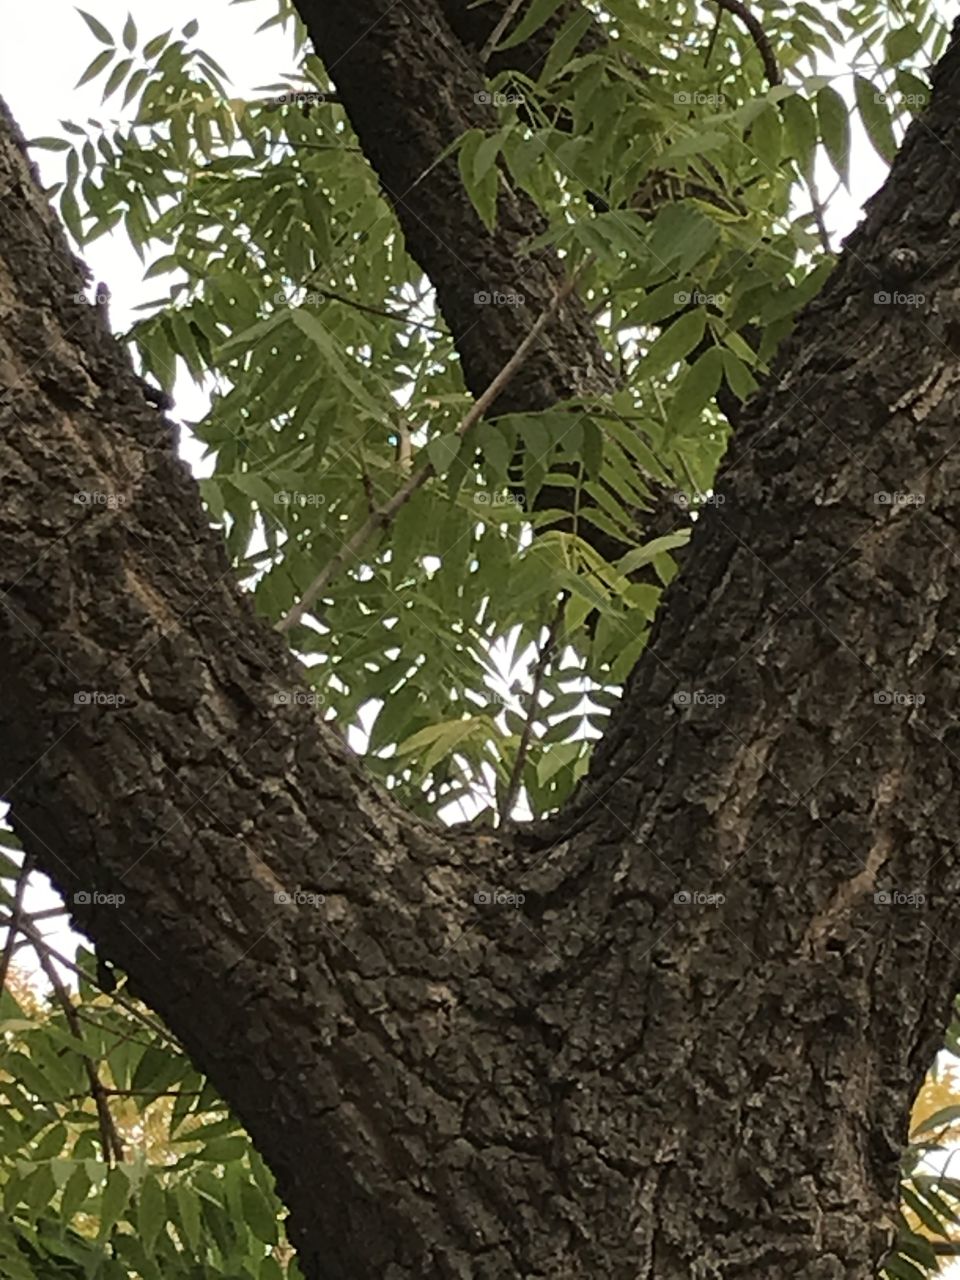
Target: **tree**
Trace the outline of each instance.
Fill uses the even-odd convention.
[[[14,323],[4,323],[0,514],[3,680],[0,786],[26,850],[66,893],[78,923],[173,1031],[244,1123],[277,1180],[305,1276],[872,1276],[889,1246],[910,1107],[943,1033],[957,986],[957,801],[953,784],[952,538],[960,256],[951,229],[960,181],[960,45],[955,38],[937,65],[929,107],[908,130],[889,179],[747,405],[677,577],[576,793],[558,811],[525,826],[441,828],[379,785],[311,704],[284,640],[256,617],[169,434],[124,354],[77,292],[82,280],[6,118],[0,152],[0,284]],[[629,249],[605,250],[620,199],[599,169],[576,200],[601,210],[575,279],[556,256],[532,257],[526,236],[551,230],[505,180],[476,107],[481,64],[462,61],[479,38],[444,7],[352,2],[300,10],[420,268],[429,274],[470,390],[480,397],[530,333],[511,311],[494,312],[479,341],[464,305],[460,262],[521,262],[544,340],[503,387],[495,411],[525,417],[598,400],[631,421],[578,289],[616,309],[605,289]],[[675,161],[716,150],[716,164],[680,165],[669,217],[648,208],[659,257],[679,232],[657,302],[635,319],[664,330],[649,346],[650,380],[691,359],[689,373],[667,378],[666,425],[677,431],[757,356],[736,332],[757,319],[755,304],[718,332],[738,363],[698,350],[711,304],[676,300],[705,237],[691,184],[706,176],[746,205],[751,185],[698,124],[684,138],[675,112],[660,153]],[[535,499],[567,475],[590,509],[602,510],[607,490],[587,487],[588,437],[532,480],[527,420],[508,437],[502,489],[525,489],[537,547],[575,538],[589,568],[543,585],[581,651],[603,653],[622,633],[590,616],[612,606],[583,585],[613,560],[621,580],[618,627],[644,599],[624,517],[655,521],[654,484],[609,479],[618,504],[595,538],[569,523],[582,506]],[[850,147],[828,94],[811,117],[775,92],[736,117],[762,154],[780,154],[781,121],[814,119],[842,170]],[[549,50],[566,41],[551,128],[577,141],[585,122],[576,13],[570,10]],[[436,474],[494,456],[455,417],[422,451]],[[147,323],[145,346],[179,325],[178,352],[204,366],[202,305]],[[292,320],[340,374],[362,414],[370,389],[306,317]],[[803,271],[795,229],[780,284],[794,302],[821,279]],[[389,525],[381,504],[407,482],[396,474],[373,481],[372,510],[341,526]],[[233,339],[238,367],[261,342],[276,360],[280,320]],[[266,613],[282,614],[312,583],[293,570]],[[339,618],[364,572],[317,596]],[[246,567],[251,522],[232,521],[230,553]],[[790,183],[771,182],[769,225],[784,219]],[[747,30],[742,48],[770,78],[763,43]],[[182,148],[185,113],[168,102],[171,145]],[[227,205],[211,159],[205,209]],[[318,573],[318,531],[293,548]],[[142,241],[145,201],[132,198],[127,221]],[[450,219],[422,232],[421,198]],[[307,627],[290,629],[298,649],[322,647]],[[632,531],[649,564],[666,550]],[[398,540],[366,554],[382,570]],[[417,492],[444,496],[427,477]]]

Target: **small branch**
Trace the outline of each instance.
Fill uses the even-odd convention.
[[[83,1053],[83,1062],[98,1115],[101,1143],[105,1163],[124,1163],[125,1153],[108,1106],[105,1087],[100,1080],[97,1070],[91,1058]],[[70,996],[53,964],[46,946],[40,942],[34,941],[34,948],[41,966],[56,995],[72,1034],[79,1042],[83,1043],[82,1028]]]
[[[406,315],[379,309],[326,289],[321,286],[311,289],[309,278],[303,286],[309,292],[318,294],[324,299],[337,302],[364,313],[380,318],[385,318],[401,324],[413,326],[439,334],[443,333],[442,329],[427,322],[415,320]]]
[[[539,696],[565,611],[566,597],[562,597],[559,602],[547,635],[533,671],[533,683],[526,717],[508,786],[499,809],[499,825],[504,826],[516,803],[521,784],[523,769],[531,742]]]
[[[418,472],[414,473],[384,505],[372,514],[309,585],[298,603],[275,626],[275,630],[285,633],[298,624],[313,602],[333,578],[362,551],[370,537],[379,529],[387,527],[398,512],[435,472],[433,467],[428,461]],[[452,434],[460,440],[477,423],[523,364],[530,350],[550,320],[573,289],[579,273],[579,269],[568,278],[512,355],[473,405]]]
[[[717,13],[704,58],[704,68],[708,67],[714,50],[719,33],[722,21],[722,8],[718,5]]]
[[[782,77],[774,51],[761,23],[742,0],[714,0],[718,7],[736,16],[743,24],[751,36],[763,62],[767,81],[771,87],[782,83]]]
[[[413,455],[411,434],[408,424],[402,419],[396,424],[397,438],[396,460],[401,471],[407,474],[412,470],[413,462]]]
[[[14,899],[10,915],[7,919],[8,923],[8,932],[0,962],[0,995],[4,989],[17,933],[20,927],[23,899],[28,879],[33,866],[33,857],[25,853],[16,884]]]
[[[811,171],[806,180],[811,197],[813,214],[822,248],[828,255],[833,253],[825,218],[825,206],[821,200],[816,185],[811,164]]]
[[[372,515],[376,512],[375,494],[375,490],[364,459],[361,452],[360,460],[361,482],[366,499],[369,513]]]
[[[122,1007],[136,1019],[169,1044],[184,1052],[183,1047],[172,1033],[160,1023],[155,1022],[126,998],[114,992],[108,992],[75,963],[47,943],[42,933],[26,920],[21,919],[19,926],[21,932],[30,939],[31,944],[39,944],[52,959],[74,972]]]
[[[510,2],[485,43],[480,55],[481,66],[485,67],[507,28],[520,7],[522,0],[510,0]]]

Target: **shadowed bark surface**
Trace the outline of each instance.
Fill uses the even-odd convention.
[[[590,774],[566,813],[501,839],[429,828],[402,812],[305,704],[277,698],[297,687],[296,664],[240,596],[169,433],[91,308],[74,300],[82,279],[4,115],[0,138],[0,784],[23,844],[65,892],[124,893],[122,908],[73,903],[73,917],[170,1025],[242,1119],[276,1174],[309,1280],[548,1277],[866,1280],[875,1273],[897,1202],[897,1162],[914,1093],[937,1046],[958,979],[958,854],[956,596],[960,325],[960,50],[955,40],[936,74],[934,98],[820,298],[807,311],[754,402],[718,486],[725,504],[708,510]],[[576,357],[576,317],[547,350]],[[525,897],[519,905],[474,900],[495,888]],[[577,368],[590,378],[594,351],[586,336]],[[924,301],[877,304],[877,288]]]

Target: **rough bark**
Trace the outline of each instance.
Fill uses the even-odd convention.
[[[471,128],[495,129],[497,120],[475,55],[466,50],[447,25],[437,0],[419,0],[415,7],[383,0],[301,0],[297,7],[336,88],[367,158],[375,169],[403,229],[407,249],[435,285],[439,307],[455,339],[468,389],[478,396],[499,372],[503,352],[515,350],[561,286],[564,272],[554,253],[527,253],[526,243],[546,228],[533,202],[521,190],[502,193],[495,229],[486,230],[460,180],[455,154],[439,158]],[[549,407],[563,399],[612,389],[614,378],[582,301],[574,294],[562,307],[557,322],[498,401],[497,412],[530,411]],[[522,305],[477,305],[475,293],[522,294]]]
[[[125,894],[123,907],[74,904],[75,920],[168,1021],[243,1120],[276,1173],[309,1280],[546,1277],[865,1280],[874,1274],[897,1199],[897,1162],[912,1097],[936,1046],[956,984],[960,947],[955,635],[960,607],[953,592],[960,461],[954,448],[960,401],[960,245],[953,230],[960,194],[960,49],[955,39],[936,75],[934,97],[822,296],[807,312],[756,401],[718,489],[726,501],[697,522],[695,546],[584,786],[565,815],[502,840],[434,830],[403,814],[302,702],[294,662],[240,596],[167,431],[91,309],[74,300],[81,276],[6,124],[0,125],[0,784],[26,847],[63,890]],[[475,903],[475,893],[497,886],[526,897],[520,906]],[[922,307],[876,304],[875,290],[925,295]],[[922,906],[875,903],[879,892],[926,895]],[[677,893],[723,894],[718,905],[676,901]],[[922,504],[878,503],[877,493],[922,495]],[[297,891],[325,895],[323,904],[274,900]],[[926,701],[877,703],[882,691]],[[124,702],[76,702],[95,690]]]

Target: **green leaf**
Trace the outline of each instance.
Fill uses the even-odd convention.
[[[182,1227],[186,1238],[186,1242],[192,1251],[196,1252],[199,1247],[201,1239],[201,1219],[199,1198],[195,1190],[190,1186],[180,1183],[174,1189],[174,1194],[178,1220]]]
[[[829,157],[844,186],[849,189],[850,138],[850,123],[846,104],[840,94],[830,86],[823,86],[816,96],[816,107],[821,137]]]
[[[147,60],[151,60],[161,52],[165,47],[170,37],[171,32],[169,29],[166,33],[159,34],[151,39],[144,47],[142,51],[143,57]]]
[[[104,101],[113,94],[123,81],[133,65],[132,59],[125,59],[118,63],[115,67],[108,78],[103,91],[102,101]]]
[[[697,307],[680,316],[675,322],[662,332],[639,362],[639,374],[645,379],[653,378],[667,372],[676,364],[682,361],[696,347],[703,337],[706,323],[706,313],[703,307]]]
[[[885,94],[881,93],[870,81],[859,75],[855,75],[854,80],[856,102],[865,131],[874,148],[887,163],[891,163],[897,150],[897,145],[893,130]]]
[[[112,60],[115,50],[111,48],[100,52],[87,67],[74,87],[78,88],[96,77]]]
[[[934,1112],[913,1130],[910,1136],[913,1141],[921,1134],[929,1132],[946,1124],[950,1124],[960,1119],[960,1104],[951,1104]]]
[[[544,25],[561,4],[562,0],[531,0],[520,21],[507,37],[503,39],[495,46],[497,50],[506,50],[523,43]]]
[[[886,60],[890,63],[898,63],[914,56],[923,46],[924,38],[922,33],[917,26],[908,25],[890,31],[885,38]]]
[[[109,1171],[100,1204],[98,1239],[102,1240],[107,1239],[126,1208],[131,1192],[131,1185],[126,1166],[116,1166]]]
[[[83,19],[95,37],[103,43],[112,46],[114,45],[114,40],[107,28],[97,19],[87,12],[78,9],[77,11]]]
[[[74,1171],[69,1178],[63,1190],[61,1202],[61,1215],[67,1223],[86,1201],[92,1184],[88,1172],[83,1164],[78,1164]]]
[[[152,1254],[159,1236],[167,1221],[166,1197],[158,1179],[154,1174],[147,1174],[140,1189],[137,1210],[137,1229],[147,1254]]]
[[[487,141],[487,135],[481,129],[474,129],[467,132],[461,142],[458,158],[460,176],[469,197],[486,228],[491,231],[495,223],[499,171],[494,164],[484,169],[481,179],[476,177],[477,158],[481,148]]]
[[[71,145],[67,140],[60,138],[42,136],[29,141],[28,146],[56,152],[59,152],[71,150]]]
[[[723,354],[720,348],[715,346],[707,349],[679,378],[676,391],[668,409],[668,422],[670,431],[682,435],[699,417],[703,409],[712,399],[720,383],[723,371]]]
[[[768,103],[753,122],[749,134],[748,143],[765,168],[775,169],[780,161],[782,131],[779,112],[776,107]]]
[[[122,37],[124,45],[128,51],[132,51],[136,47],[137,39],[137,29],[133,19],[132,14],[128,14],[126,21],[123,28]]]
[[[244,1220],[256,1238],[266,1244],[277,1244],[279,1237],[277,1218],[274,1207],[259,1187],[252,1183],[247,1182],[242,1185],[240,1194]]]
[[[441,477],[445,476],[459,454],[460,441],[452,432],[433,437],[426,446],[426,454],[437,475]]]

